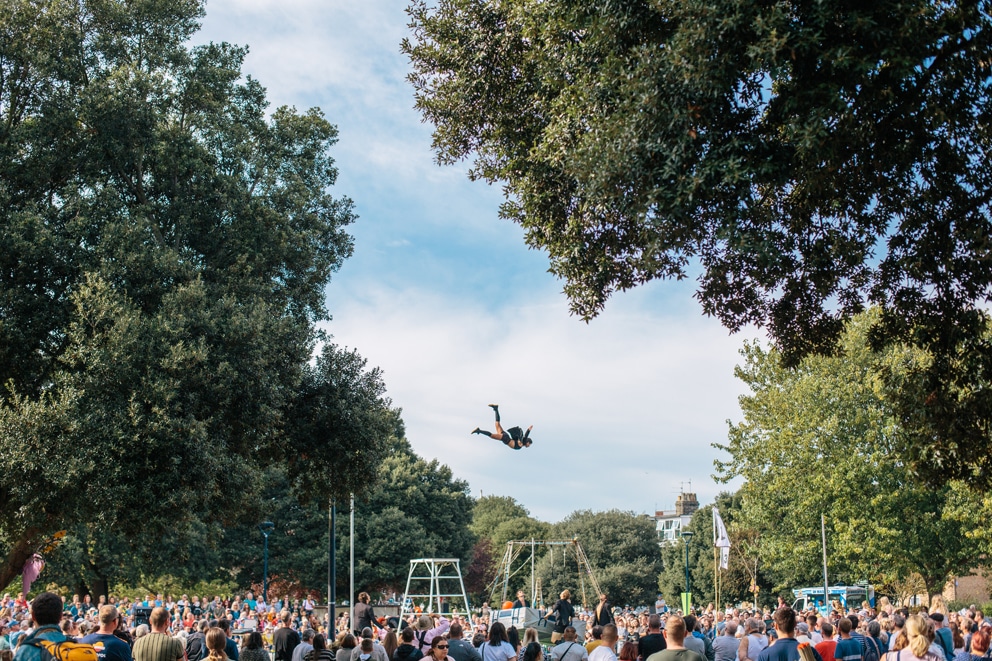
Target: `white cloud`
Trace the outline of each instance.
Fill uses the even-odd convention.
[[[714,320],[705,320],[691,300],[691,285],[652,286],[615,297],[601,318],[588,325],[568,316],[560,285],[544,272],[547,257],[524,249],[521,229],[496,218],[500,189],[466,181],[463,167],[437,168],[430,152],[430,129],[413,109],[413,92],[405,80],[408,65],[398,46],[406,32],[405,0],[210,0],[200,39],[250,45],[245,70],[267,87],[272,105],[320,106],[341,134],[333,153],[341,172],[336,191],[354,198],[359,216],[356,251],[328,290],[332,332],[340,343],[354,347],[384,371],[391,397],[403,409],[409,437],[418,453],[444,461],[478,493],[511,494],[542,519],[556,520],[579,508],[645,511],[671,506],[681,483],[689,481],[704,503],[722,488],[711,482],[713,443],[726,439],[725,418],[737,418],[740,387],[732,375],[742,337],[730,337]],[[496,400],[509,426],[534,424],[534,446],[514,452],[498,442],[467,433],[477,425],[491,429],[492,417],[486,404]]]
[[[726,419],[738,416],[736,400],[742,389],[731,377],[741,339],[698,315],[666,316],[642,307],[639,295],[615,301],[602,317],[588,325],[568,316],[560,297],[529,301],[519,307],[491,312],[482,301],[457,301],[415,288],[391,290],[373,287],[335,301],[335,320],[328,327],[339,343],[356,347],[371,363],[383,368],[392,399],[403,408],[408,435],[417,452],[450,464],[456,475],[468,480],[474,491],[514,496],[539,517],[556,521],[576,509],[620,508],[644,512],[671,505],[681,482],[690,482],[704,503],[723,488],[710,480],[717,452],[708,445],[726,438]],[[534,424],[534,446],[514,452],[497,441],[468,433],[476,426],[493,430],[490,403],[499,403],[505,426]]]

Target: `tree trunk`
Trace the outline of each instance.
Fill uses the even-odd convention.
[[[38,529],[31,529],[21,535],[0,564],[0,590],[7,588],[15,578],[21,574],[25,563],[35,553],[38,546]]]
[[[109,599],[109,581],[107,577],[99,576],[91,582],[90,593],[93,598],[94,602],[98,602],[99,596],[103,596]]]

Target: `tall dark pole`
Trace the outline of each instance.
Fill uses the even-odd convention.
[[[274,523],[267,521],[260,524],[258,527],[264,538],[263,567],[263,592],[262,590],[263,601],[268,604],[267,589],[268,561],[268,541],[269,535],[274,528]]]
[[[327,629],[329,638],[335,635],[334,629],[336,617],[335,605],[336,600],[336,504],[332,499],[329,509],[329,538],[328,561],[328,627]]]
[[[691,591],[689,567],[689,544],[694,533],[691,531],[684,531],[680,533],[685,543],[685,585],[686,601],[684,610],[686,615],[691,607]]]

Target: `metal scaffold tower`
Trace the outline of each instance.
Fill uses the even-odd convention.
[[[426,599],[426,613],[468,613],[470,608],[461,573],[459,559],[441,558],[424,558],[411,560],[409,573],[400,614],[401,621],[417,607],[418,601]]]

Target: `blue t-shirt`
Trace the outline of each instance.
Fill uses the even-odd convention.
[[[95,633],[83,637],[80,642],[93,645],[98,655],[99,661],[133,661],[131,649],[129,645],[112,634],[105,634]]]
[[[799,643],[795,638],[780,638],[772,645],[763,649],[759,654],[757,661],[801,661],[801,657],[798,651]],[[816,661],[822,661],[822,657],[811,647]]]
[[[835,661],[859,661],[863,658],[862,647],[859,641],[853,637],[851,638],[838,640],[834,653]]]

